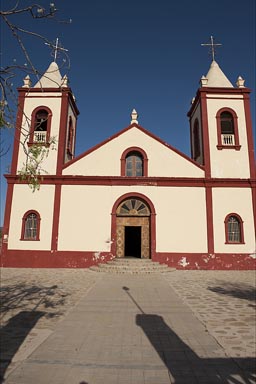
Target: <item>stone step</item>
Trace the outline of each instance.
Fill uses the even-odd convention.
[[[150,259],[128,258],[116,258],[108,262],[90,267],[91,270],[97,272],[109,273],[118,274],[141,274],[164,273],[168,273],[173,271],[176,269],[171,268],[164,264],[161,264],[157,262],[154,262]]]

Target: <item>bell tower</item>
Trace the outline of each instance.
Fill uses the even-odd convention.
[[[79,113],[75,101],[73,94],[68,85],[68,79],[66,75],[62,77],[56,62],[52,62],[47,70],[38,82],[33,87],[28,75],[24,80],[24,85],[18,89],[19,98],[18,103],[19,107],[17,116],[16,131],[16,139],[14,143],[14,148],[11,172],[12,175],[17,174],[23,167],[27,160],[26,149],[28,149],[33,145],[41,146],[48,150],[48,155],[44,158],[42,166],[42,173],[46,173],[50,175],[60,175],[64,164],[71,160],[74,156],[77,117]]]
[[[251,90],[244,86],[245,81],[239,75],[235,88],[225,75],[214,59],[206,76],[202,76],[200,82],[200,86],[194,99],[188,114],[190,122],[191,144],[191,153],[194,160],[205,167],[205,173],[207,178],[230,178],[249,179],[254,177],[254,150],[249,96]]]

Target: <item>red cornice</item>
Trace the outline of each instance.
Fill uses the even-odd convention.
[[[210,87],[202,87],[197,90],[197,92],[195,98],[187,114],[188,118],[189,117],[193,114],[194,110],[196,107],[201,94],[203,93],[208,94],[234,94],[240,94],[242,99],[244,94],[248,94],[252,91],[250,89],[245,87],[243,88],[222,88],[218,87],[214,88]],[[206,97],[207,99],[207,94]],[[219,96],[218,99],[220,98]]]
[[[127,131],[135,127],[141,131],[148,136],[157,141],[166,147],[179,155],[194,165],[198,168],[204,170],[204,167],[200,166],[197,162],[193,161],[192,159],[181,152],[175,148],[168,144],[158,137],[139,125],[135,123],[134,123],[118,132],[107,139],[98,144],[86,151],[81,154],[69,162],[64,165],[63,168],[64,169],[68,167],[72,164],[78,161],[89,154],[95,151],[104,145],[125,133]]]
[[[67,93],[71,104],[77,116],[80,113],[76,105],[73,94],[71,88],[67,87],[68,88],[63,88],[59,87],[55,88],[25,88],[20,87],[22,88],[17,88],[17,90],[20,94],[24,94],[25,97],[29,97],[29,94],[34,93],[41,93],[42,95],[42,97],[44,97],[44,93],[60,93],[60,95],[57,97],[61,97],[61,94],[65,93]],[[31,96],[34,98],[35,96],[36,95]]]
[[[194,187],[203,187],[207,186],[210,187],[251,188],[256,188],[256,179],[245,179],[223,178],[211,178],[207,179],[201,178],[177,177],[137,177],[115,176],[102,176],[60,175],[56,176],[50,175],[44,175],[41,184],[60,185],[58,184],[69,185],[119,185],[128,186],[135,185],[169,187],[169,186]],[[21,181],[18,175],[14,175],[6,174],[5,176],[7,180],[8,184],[26,184],[26,181]]]

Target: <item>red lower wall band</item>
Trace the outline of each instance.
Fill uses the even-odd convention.
[[[21,250],[8,250],[5,254],[1,256],[1,267],[18,268],[86,268],[101,263],[105,263],[113,259],[113,255],[109,252],[90,252],[68,251],[57,251],[53,252],[49,251]],[[256,270],[256,259],[254,254],[215,254],[211,255],[202,253],[187,254],[183,253],[159,253],[157,251],[152,260],[157,262],[166,264],[170,267],[180,270]]]

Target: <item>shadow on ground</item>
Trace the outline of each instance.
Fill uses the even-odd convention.
[[[249,301],[255,302],[256,300],[256,289],[247,285],[241,285],[241,283],[237,284],[235,283],[231,283],[221,282],[220,286],[208,287],[208,290],[217,293],[221,295],[226,295],[237,298]]]
[[[0,315],[1,324],[0,331],[0,383],[3,382],[6,370],[23,342],[28,335],[42,317],[48,318],[59,317],[62,313],[59,308],[64,305],[67,294],[60,291],[57,285],[51,286],[50,287],[33,285],[29,286],[24,283],[19,284],[2,286],[0,300],[1,304]]]
[[[256,362],[255,358],[201,358],[184,342],[180,338],[165,322],[162,316],[154,314],[145,314],[131,294],[129,288],[123,286],[123,288],[142,314],[136,314],[136,325],[140,327],[165,365],[169,373],[170,383],[180,384],[189,383],[203,383],[212,384],[218,383],[237,384],[241,383],[252,384],[256,382],[256,376],[255,372]]]

